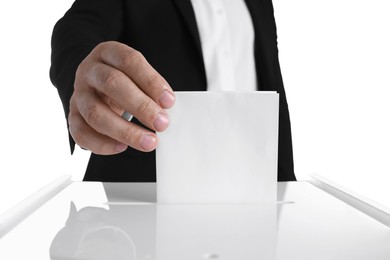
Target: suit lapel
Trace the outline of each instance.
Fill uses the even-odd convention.
[[[255,35],[254,50],[255,62],[256,66],[257,82],[257,90],[261,90],[263,84],[262,81],[261,69],[259,53],[258,47],[261,40],[262,36],[260,35],[262,32],[261,28],[259,28],[261,23],[259,15],[259,11],[262,9],[260,6],[259,2],[263,2],[259,0],[245,0],[246,3],[250,14],[252,19],[253,26]]]
[[[203,57],[199,33],[197,25],[194,11],[190,0],[173,0],[173,1],[176,5],[183,19],[188,27],[191,34],[195,42],[198,51],[201,56]]]
[[[276,27],[272,2],[272,0],[245,0],[252,18],[255,34],[255,49],[254,47],[258,85],[258,90],[270,90],[277,85],[282,85],[280,75],[280,70],[277,57],[278,57]]]
[[[255,35],[254,52],[258,82],[258,90],[267,90],[263,88],[268,85],[267,83],[267,74],[265,74],[264,67],[266,67],[263,60],[275,51],[274,49],[277,45],[272,42],[276,40],[276,27],[273,12],[272,0],[244,0],[247,6],[252,19]],[[189,30],[189,31],[193,38],[198,52],[203,62],[203,56],[200,38],[196,20],[194,11],[190,0],[172,0],[178,9]]]
[[[255,39],[258,43],[262,42],[268,38],[266,37],[271,37],[275,30],[275,26],[273,17],[273,13],[272,0],[267,0],[269,3],[264,3],[267,1],[261,0],[245,0],[250,14],[251,16],[255,33]],[[274,38],[270,38],[267,40],[271,40]]]

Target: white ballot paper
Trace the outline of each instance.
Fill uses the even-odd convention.
[[[279,94],[275,92],[175,92],[176,98],[175,106],[167,111],[170,118],[170,125],[166,131],[158,134],[160,141],[156,151],[157,189],[157,203],[259,203],[276,202],[277,180]]]

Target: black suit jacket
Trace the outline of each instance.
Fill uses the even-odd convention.
[[[53,83],[57,88],[64,108],[67,119],[69,111],[69,101],[73,91],[74,76],[78,65],[98,43],[110,40],[120,41],[140,51],[148,61],[169,83],[175,91],[205,91],[207,87],[206,77],[199,35],[194,14],[190,0],[76,0],[72,6],[54,27],[52,38],[52,63],[50,71],[50,76]],[[258,90],[277,91],[280,95],[279,150],[278,181],[294,180],[292,145],[289,114],[278,58],[277,39],[272,0],[245,0],[254,24],[255,38],[255,55],[258,84]],[[130,148],[121,154],[109,156],[101,156],[92,154],[83,180],[109,181],[155,182],[155,152],[145,153]],[[73,153],[75,143],[70,136],[71,149]]]

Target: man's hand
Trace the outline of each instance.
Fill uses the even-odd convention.
[[[123,44],[116,42],[106,42],[98,45],[93,50],[81,63],[76,72],[73,94],[70,101],[69,125],[70,133],[78,145],[95,153],[104,155],[120,153],[130,146],[141,151],[151,151],[156,148],[158,141],[157,136],[152,132],[131,122],[126,121],[121,116],[124,111],[129,112],[148,128],[157,131],[163,131],[169,126],[169,118],[164,109],[170,108],[175,102],[174,94],[171,88],[161,75],[157,73],[139,52]]]

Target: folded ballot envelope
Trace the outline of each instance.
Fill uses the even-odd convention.
[[[174,106],[167,111],[170,117],[170,125],[166,131],[158,134],[160,141],[156,151],[157,189],[157,203],[261,203],[276,202],[276,195],[277,173],[279,95],[275,92],[259,92],[176,92],[176,101]]]

